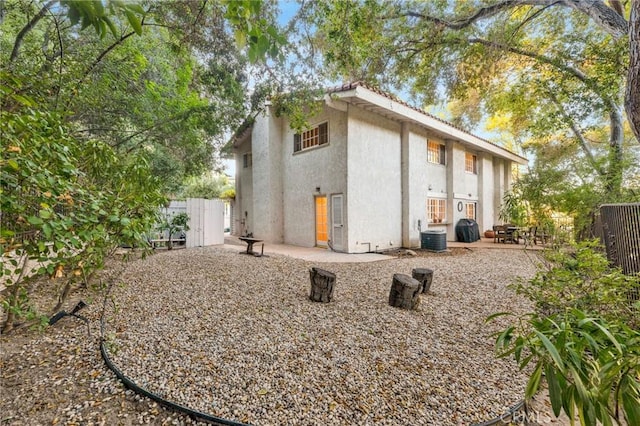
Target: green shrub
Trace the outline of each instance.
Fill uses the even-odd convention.
[[[515,287],[516,291],[534,302],[537,310],[540,314],[549,315],[562,312],[569,308],[583,310],[607,319],[623,322],[630,326],[639,326],[639,312],[638,305],[632,303],[630,296],[640,290],[640,275],[624,275],[619,268],[612,267],[596,241],[585,241],[574,245],[565,250],[548,250],[544,252],[542,268],[531,281],[518,281]]]
[[[578,417],[582,425],[611,425],[615,421],[618,425],[624,417],[628,425],[640,425],[640,332],[620,322],[610,322],[590,315],[577,309],[569,309],[543,317],[534,314],[497,334],[496,345],[500,357],[514,356],[521,370],[533,362],[534,366],[525,391],[525,399],[529,400],[538,391],[543,374],[548,386],[551,405],[556,416],[563,410],[571,419]]]
[[[551,404],[556,417],[563,411],[572,419],[578,417],[582,425],[606,425],[619,424],[624,420],[629,425],[640,425],[640,332],[638,328],[639,302],[633,303],[629,296],[640,287],[640,276],[625,276],[619,269],[612,267],[594,242],[586,242],[574,246],[569,250],[549,250],[544,255],[543,269],[531,280],[518,282],[515,286],[517,292],[529,298],[534,304],[537,311],[517,317],[515,324],[495,334],[498,357],[513,356],[521,370],[533,364],[533,370],[525,390],[525,399],[529,400],[538,390],[543,377],[548,385]],[[489,321],[499,316],[513,314],[499,313],[488,317]]]
[[[1,178],[0,183],[1,214],[0,245],[4,258],[0,268],[0,277],[7,288],[0,301],[7,315],[2,330],[7,333],[20,319],[29,322],[53,313],[59,309],[75,284],[86,285],[88,278],[103,266],[104,260],[119,244],[140,245],[155,221],[158,208],[165,201],[159,191],[159,181],[153,177],[145,159],[134,154],[122,159],[107,145],[98,141],[80,141],[70,136],[61,119],[53,113],[37,110],[27,105],[20,109],[0,112],[0,129],[3,157],[0,163]],[[47,287],[55,303],[50,312],[38,313],[30,301],[31,283],[48,276]]]

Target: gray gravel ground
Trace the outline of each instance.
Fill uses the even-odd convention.
[[[483,421],[503,413],[522,397],[525,375],[515,372],[512,360],[495,360],[491,335],[499,324],[485,324],[485,318],[494,312],[507,310],[524,311],[529,307],[505,287],[516,276],[532,276],[535,264],[526,252],[491,250],[455,256],[446,254],[357,264],[319,264],[338,276],[332,304],[309,302],[309,268],[314,264],[283,256],[256,258],[225,250],[208,248],[160,254],[131,266],[122,278],[128,285],[114,290],[116,305],[123,308],[111,322],[113,358],[127,376],[163,397],[214,415],[260,425],[371,424],[467,424]],[[389,306],[387,301],[393,273],[410,274],[413,267],[427,267],[435,270],[432,292],[421,296],[421,303],[416,311],[405,311]]]
[[[315,264],[282,256],[255,258],[224,249],[204,248],[160,253],[129,265],[111,294],[116,308],[108,310],[107,338],[114,362],[126,375],[155,393],[205,413],[259,425],[368,425],[460,425],[483,421],[499,415],[521,398],[526,378],[510,360],[495,360],[491,334],[506,323],[484,324],[485,316],[501,310],[526,311],[528,306],[505,287],[516,276],[530,277],[535,271],[535,256],[529,252],[508,250],[462,251],[359,264]],[[1,393],[0,398],[1,424],[23,425],[40,424],[194,424],[191,419],[160,408],[155,403],[127,392],[104,366],[98,353],[100,301],[96,300],[82,312],[89,320],[90,338],[85,324],[69,317],[38,335],[26,332],[0,338]],[[387,305],[392,273],[410,273],[415,266],[435,269],[432,292],[423,295],[417,310],[408,312]],[[338,274],[333,303],[316,304],[308,300],[310,266],[318,266]]]

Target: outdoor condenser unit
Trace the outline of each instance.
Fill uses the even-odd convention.
[[[432,251],[439,252],[445,251],[447,249],[446,238],[446,232],[443,230],[428,230],[421,233],[421,248]]]

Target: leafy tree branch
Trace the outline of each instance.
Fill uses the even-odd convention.
[[[37,24],[47,13],[49,10],[57,1],[53,0],[46,3],[40,10],[22,29],[16,36],[11,54],[9,60],[11,62],[15,61],[19,55],[19,51],[25,37]]]
[[[573,9],[587,16],[602,29],[617,39],[628,37],[630,61],[627,73],[627,80],[625,92],[625,109],[633,132],[637,141],[640,141],[640,8],[639,2],[631,2],[630,18],[628,23],[624,16],[624,7],[620,1],[609,2],[610,7],[602,1],[584,0],[509,0],[498,2],[494,4],[477,8],[475,12],[463,17],[454,16],[446,18],[433,15],[414,10],[403,11],[399,10],[394,14],[389,15],[387,19],[413,18],[434,24],[437,29],[447,29],[457,31],[466,29],[476,23],[496,16],[503,12],[525,6],[541,6],[545,8],[557,6]]]
[[[571,129],[582,151],[585,155],[593,168],[601,176],[605,176],[607,173],[595,158],[589,143],[575,121],[565,109],[557,97],[550,88],[547,89],[547,95],[560,112],[567,123],[569,123]]]
[[[627,35],[628,31],[628,24],[622,15],[615,10],[606,6],[602,1],[582,0],[508,0],[499,2],[495,4],[478,8],[476,12],[467,17],[455,17],[446,19],[430,15],[415,11],[410,11],[400,12],[389,18],[408,17],[417,18],[434,23],[439,26],[455,30],[464,29],[482,20],[490,18],[502,12],[521,6],[560,6],[569,7],[584,13],[615,37],[622,37]]]

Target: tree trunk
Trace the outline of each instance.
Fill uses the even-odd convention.
[[[629,22],[629,48],[630,56],[626,87],[625,106],[628,121],[637,141],[640,141],[640,1],[631,1],[631,10]]]
[[[421,283],[408,275],[402,274],[394,274],[392,284],[389,295],[389,304],[392,306],[408,310],[415,309],[419,301],[419,294],[421,287]]]
[[[7,311],[7,316],[3,325],[2,326],[2,333],[6,333],[12,330],[15,327],[16,313],[19,309],[19,296],[20,290],[25,288],[23,282],[24,274],[27,269],[28,257],[27,255],[22,255],[16,267],[20,269],[20,272],[14,280],[9,294],[6,298],[8,306],[5,308]]]
[[[50,1],[43,6],[43,7],[29,22],[25,27],[23,27],[16,37],[12,51],[9,59],[9,63],[15,61],[18,56],[20,48],[25,37],[45,15],[53,5],[56,1]]]
[[[310,297],[311,301],[327,303],[331,301],[333,296],[333,291],[336,278],[336,275],[328,271],[318,268],[313,267],[309,270],[311,286]]]
[[[416,268],[412,270],[412,277],[421,283],[421,293],[427,293],[429,290],[432,283],[433,275],[433,270],[426,268]]]
[[[7,310],[7,316],[5,321],[2,327],[2,333],[5,334],[9,332],[14,328],[16,317],[16,312],[18,308],[18,296],[20,288],[17,283],[14,283],[10,294],[7,298],[8,304],[5,309]]]
[[[609,195],[609,200],[612,201],[616,200],[620,194],[622,185],[624,168],[623,163],[623,142],[624,138],[623,131],[623,120],[621,112],[618,106],[612,103],[610,106],[609,117],[610,115],[610,138],[608,160],[608,165],[605,177],[605,186],[606,190]]]
[[[52,315],[58,312],[62,307],[64,303],[67,299],[69,294],[71,293],[72,285],[71,280],[67,280],[61,292],[58,297],[58,301],[54,307],[51,311],[51,315]]]

